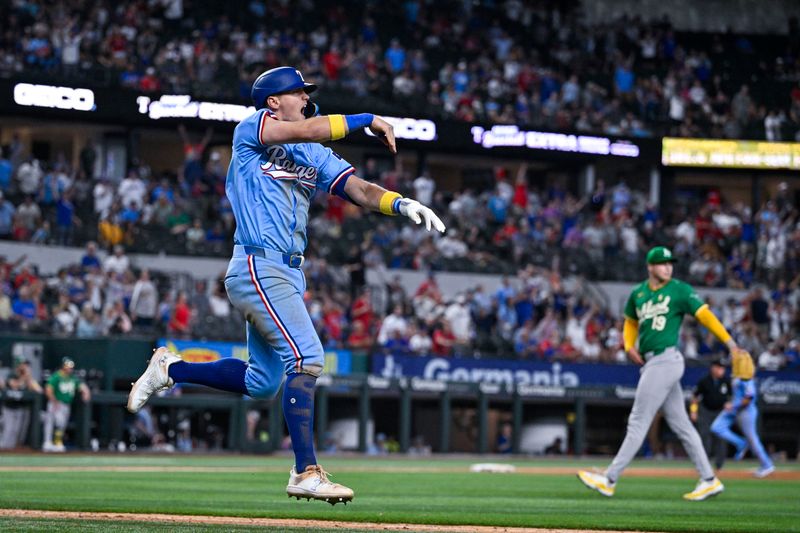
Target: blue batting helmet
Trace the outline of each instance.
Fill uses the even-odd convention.
[[[251,91],[251,96],[256,108],[259,109],[265,107],[265,101],[268,96],[287,92],[302,88],[308,93],[315,91],[318,87],[314,84],[305,82],[300,71],[292,67],[285,66],[271,69],[261,74],[254,82]]]

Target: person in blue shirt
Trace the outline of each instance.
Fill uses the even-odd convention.
[[[711,428],[714,434],[732,444],[736,447],[735,461],[743,459],[749,447],[753,452],[760,462],[760,467],[755,471],[754,477],[763,478],[773,473],[775,469],[774,464],[763,446],[757,431],[757,424],[758,412],[756,404],[757,390],[754,377],[755,370],[752,359],[748,358],[734,358],[732,366],[732,400],[726,404],[724,409],[713,422]],[[746,438],[741,437],[731,430],[734,423],[738,424]]]
[[[323,348],[303,300],[306,287],[303,265],[310,202],[318,190],[339,197],[358,206],[388,215],[404,215],[429,230],[446,231],[443,223],[430,208],[355,176],[355,168],[332,150],[318,143],[342,139],[350,132],[368,128],[395,154],[395,135],[390,124],[373,114],[313,116],[317,108],[308,97],[317,87],[305,81],[300,72],[292,67],[277,67],[260,75],[250,91],[257,111],[238,124],[233,135],[232,157],[226,180],[226,192],[235,218],[234,249],[224,282],[230,300],[247,318],[248,363],[231,357],[210,363],[187,363],[164,347],[157,349],[144,373],[132,387],[127,408],[136,413],[153,393],[179,383],[201,384],[258,398],[273,398],[283,385],[282,405],[295,457],[287,488],[287,495],[336,503],[353,500],[353,490],[328,480],[326,472],[317,464],[313,442],[314,386],[324,366]]]

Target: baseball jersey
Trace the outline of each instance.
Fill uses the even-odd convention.
[[[67,404],[71,404],[74,398],[79,382],[74,376],[68,375],[64,375],[59,371],[54,373],[53,373],[47,382],[53,389],[55,398],[60,402]]]
[[[329,148],[317,143],[303,143],[268,145],[261,139],[261,133],[271,120],[277,120],[269,110],[263,108],[240,122],[234,131],[232,156],[226,179],[226,192],[237,224],[234,236],[234,244],[263,247],[285,253],[302,253],[307,243],[306,232],[310,201],[318,188],[350,201],[343,189],[354,168]]]
[[[677,346],[680,328],[684,314],[694,315],[698,309],[705,304],[690,285],[672,278],[667,284],[657,290],[652,290],[647,280],[634,288],[627,301],[624,312],[625,316],[638,322],[639,352],[643,354],[651,352],[658,354],[668,348]]]
[[[735,377],[732,383],[733,394],[732,397],[732,404],[735,411],[739,410],[746,398],[750,398],[749,406],[755,407],[756,397],[757,392],[754,379],[744,380]]]

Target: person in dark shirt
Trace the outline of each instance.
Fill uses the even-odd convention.
[[[727,447],[725,442],[717,438],[711,431],[711,425],[730,397],[731,389],[730,378],[725,375],[725,367],[722,360],[717,359],[712,362],[708,374],[699,381],[693,393],[692,402],[690,406],[690,419],[697,424],[700,435],[707,453],[713,452],[715,465],[718,470],[722,468],[726,455]]]

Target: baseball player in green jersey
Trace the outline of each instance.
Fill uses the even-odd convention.
[[[712,470],[698,433],[692,424],[687,412],[680,380],[684,372],[684,358],[677,348],[680,328],[684,314],[690,314],[719,338],[733,354],[750,357],[739,349],[730,335],[704,302],[688,284],[672,278],[674,257],[668,248],[659,246],[650,250],[647,255],[648,280],[635,287],[628,298],[624,311],[625,319],[623,334],[625,351],[631,360],[642,367],[633,405],[628,421],[625,438],[616,456],[604,473],[578,471],[578,477],[588,487],[606,496],[613,496],[618,478],[638,452],[657,411],[661,409],[672,430],[678,436],[701,476],[695,490],[683,495],[685,500],[700,501],[722,492],[725,488]]]
[[[74,377],[73,373],[75,364],[70,358],[65,357],[62,361],[62,365],[60,369],[52,374],[48,380],[45,389],[45,393],[48,399],[47,413],[45,418],[43,452],[64,452],[63,435],[68,423],[71,411],[71,404],[74,399],[76,390],[80,392],[84,403],[90,400],[90,392],[87,386]]]

